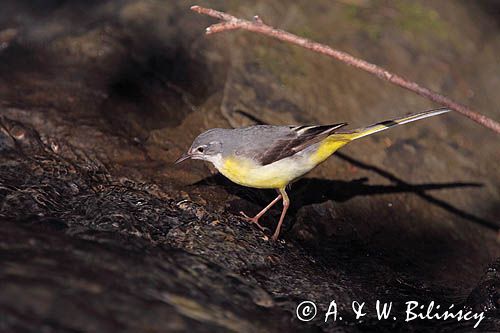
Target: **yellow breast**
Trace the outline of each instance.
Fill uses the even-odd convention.
[[[264,166],[258,164],[249,159],[237,156],[226,157],[218,167],[219,171],[225,176],[235,183],[245,186],[257,188],[283,188],[290,183],[308,172],[316,166],[325,160],[338,149],[347,143],[349,140],[327,139],[322,142],[312,147],[294,155]]]
[[[219,171],[225,176],[235,183],[245,186],[257,188],[283,188],[291,181],[290,176],[285,165],[277,166],[272,166],[272,164],[264,166],[260,166],[247,159],[235,157],[230,157],[225,159],[222,167]]]

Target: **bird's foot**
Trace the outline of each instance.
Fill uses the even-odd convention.
[[[250,217],[247,215],[242,211],[240,211],[241,216],[242,214],[243,219],[247,221],[255,224],[261,231],[265,231],[265,228],[259,224],[259,218],[257,217]]]

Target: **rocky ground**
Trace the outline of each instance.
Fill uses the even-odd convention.
[[[242,126],[255,123],[304,124],[349,122],[353,128],[436,106],[428,101],[322,56],[249,33],[235,32],[206,37],[202,31],[214,21],[188,11],[191,3],[145,0],[81,1],[3,1],[0,22],[0,332],[158,332],[191,330],[200,332],[311,331],[472,331],[473,322],[415,320],[404,322],[405,303],[410,300],[487,311],[478,331],[500,331],[499,273],[500,177],[497,166],[500,155],[498,136],[454,113],[387,131],[351,144],[296,184],[289,191],[292,204],[279,243],[241,219],[238,212],[255,213],[272,198],[275,192],[249,189],[232,184],[197,160],[175,167],[172,162],[187,149],[195,136],[208,128]],[[237,2],[204,1],[199,3],[249,18],[258,13],[267,23],[336,47],[376,63],[474,107],[494,119],[500,119],[499,8],[494,1],[339,1],[275,1]],[[304,324],[298,320],[294,309],[305,299],[318,304],[318,318]],[[394,302],[396,320],[376,320],[375,301]],[[324,323],[324,315],[332,299],[338,304],[343,321]],[[367,315],[357,321],[350,308],[353,301],[366,302]],[[272,231],[281,210],[276,206],[263,221]]]

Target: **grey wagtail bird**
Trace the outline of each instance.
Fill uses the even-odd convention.
[[[235,183],[248,187],[278,190],[278,196],[256,215],[252,218],[241,212],[245,219],[256,224],[259,228],[263,229],[258,220],[275,204],[282,198],[283,207],[279,221],[272,238],[277,240],[286,213],[290,203],[286,190],[287,186],[323,162],[337,150],[352,141],[387,129],[391,127],[404,124],[448,112],[450,109],[440,108],[377,123],[368,127],[347,131],[338,131],[348,123],[341,123],[332,125],[294,126],[282,126],[258,125],[233,129],[213,128],[199,135],[194,141],[188,151],[177,160],[176,164],[188,159],[197,159],[211,162],[218,171]]]

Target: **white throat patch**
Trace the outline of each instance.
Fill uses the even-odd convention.
[[[223,166],[224,163],[223,162],[222,156],[219,152],[219,154],[208,156],[204,156],[204,158],[205,160],[210,162],[220,171]]]

